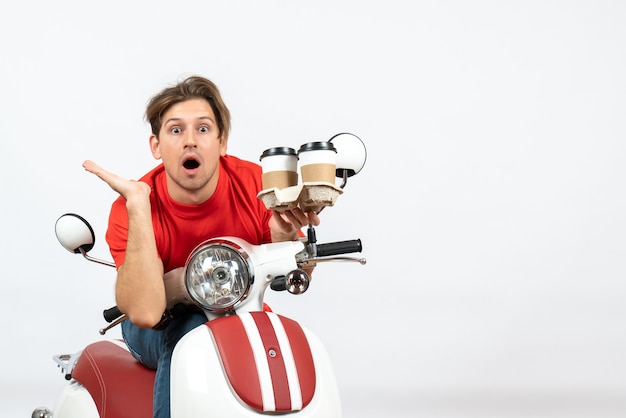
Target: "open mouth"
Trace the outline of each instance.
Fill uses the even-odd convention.
[[[188,158],[183,162],[183,166],[185,169],[192,170],[198,168],[200,165],[199,161],[193,158]]]

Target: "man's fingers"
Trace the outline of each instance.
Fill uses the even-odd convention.
[[[82,164],[85,170],[97,176],[102,180],[108,184],[111,188],[122,195],[126,197],[125,195],[127,186],[125,186],[126,181],[115,174],[108,171],[104,169],[92,161],[87,160]]]
[[[104,169],[94,162],[87,159],[83,164],[85,170],[97,176],[107,183],[112,187],[119,182],[120,178],[116,175]]]
[[[83,164],[83,168],[87,171],[91,173],[96,175],[106,181],[105,177],[107,177],[108,172],[94,162],[89,160],[86,160]]]
[[[308,212],[306,213],[309,223],[315,226],[318,226],[320,223],[320,219],[317,213],[313,212]]]
[[[103,171],[103,170],[99,165],[94,162],[90,160],[85,160],[82,165],[84,169],[94,174],[96,174],[101,171]]]
[[[282,214],[281,213],[277,211],[273,211],[273,215],[280,229],[287,232],[293,228],[292,224],[284,219]]]

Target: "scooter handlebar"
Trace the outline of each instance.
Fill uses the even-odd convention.
[[[115,306],[110,308],[103,311],[103,315],[106,322],[110,323],[116,319],[123,315],[122,313],[117,306]]]
[[[337,255],[352,253],[362,251],[362,244],[360,239],[356,239],[354,240],[349,240],[330,243],[317,244],[317,256],[321,257]]]

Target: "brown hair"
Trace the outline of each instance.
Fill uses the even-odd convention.
[[[159,93],[152,97],[147,106],[145,116],[151,127],[152,133],[158,137],[161,128],[163,115],[175,104],[196,98],[201,98],[206,100],[210,105],[215,115],[218,128],[222,140],[227,140],[230,129],[230,112],[225,104],[217,87],[213,82],[203,77],[197,76],[191,76],[173,86],[166,88]]]

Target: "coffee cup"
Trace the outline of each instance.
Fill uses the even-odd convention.
[[[303,183],[319,182],[330,183],[334,184],[336,173],[336,155],[337,151],[331,142],[310,142],[300,146],[297,154],[300,167],[300,171]]]
[[[287,147],[274,147],[265,150],[260,157],[262,169],[262,183],[263,189],[277,188],[282,189],[298,184],[298,174],[297,169],[298,157],[295,149]]]

